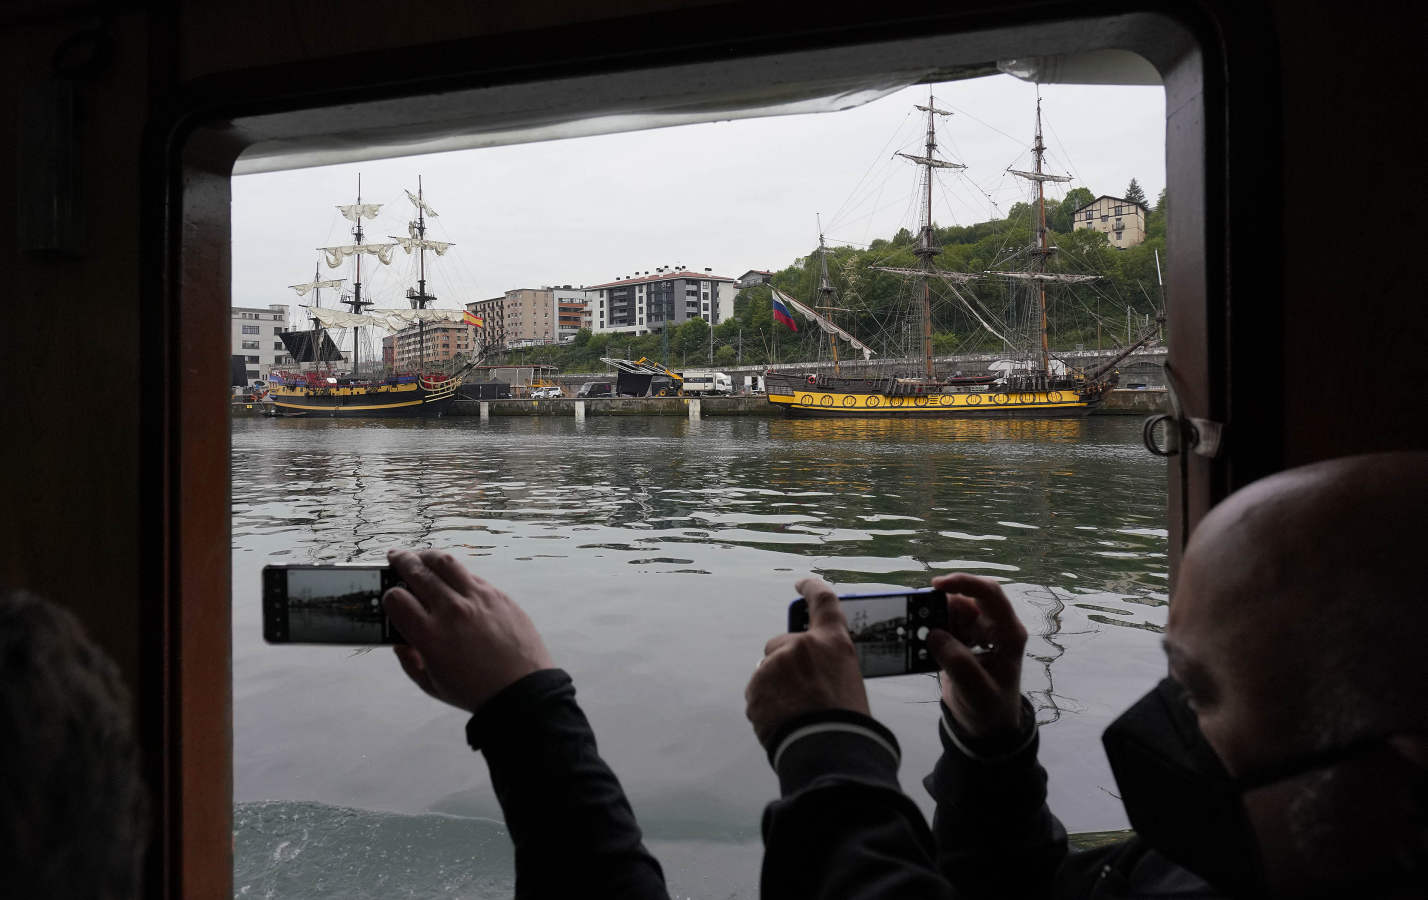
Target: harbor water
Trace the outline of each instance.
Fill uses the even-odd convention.
[[[240,419],[233,422],[233,628],[235,896],[498,898],[512,893],[512,854],[483,760],[464,745],[464,714],[429,699],[405,678],[389,648],[269,646],[262,639],[259,585],[264,564],[382,563],[388,548],[444,548],[511,595],[530,613],[558,664],[572,673],[603,753],[621,779],[676,897],[757,897],[760,809],[776,795],[777,784],[743,714],[743,689],[768,637],[784,630],[794,580],[815,572],[846,593],[925,586],[936,572],[965,571],[1001,579],[1029,633],[1023,684],[1038,712],[1053,809],[1072,832],[1121,828],[1127,824],[1098,739],[1106,724],[1164,673],[1160,642],[1168,593],[1165,465],[1142,449],[1137,418],[971,421],[495,417],[480,419],[361,421]],[[920,783],[939,753],[935,680],[918,674],[868,681],[872,712],[896,733],[904,751],[901,784],[930,816],[931,803]]]

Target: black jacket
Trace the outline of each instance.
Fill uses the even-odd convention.
[[[619,897],[668,899],[660,865],[641,843],[641,833],[618,779],[599,755],[588,720],[575,702],[575,688],[565,671],[554,669],[535,672],[515,682],[485,704],[467,724],[468,743],[484,754],[515,850],[516,898]]]
[[[1036,760],[1038,738],[1030,705],[1024,705],[1024,733],[999,746],[979,744],[957,730],[944,705],[940,733],[944,754],[924,783],[937,805],[932,829],[896,782],[900,750],[891,733],[869,717],[847,712],[824,712],[788,724],[770,741],[770,758],[778,774],[782,797],[767,807],[762,823],[766,851],[761,882],[763,898],[842,898],[848,900],[901,897],[1015,900],[1019,898],[1220,898],[1200,879],[1134,840],[1084,853],[1068,853],[1066,832],[1046,805],[1046,773]]]

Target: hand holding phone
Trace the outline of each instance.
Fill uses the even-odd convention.
[[[421,688],[435,698],[472,713],[509,685],[533,672],[555,666],[530,617],[503,592],[470,572],[450,554],[432,550],[417,552],[393,551],[388,558],[404,585],[392,589],[385,598],[386,609],[408,643],[394,648],[405,672]]]
[[[940,590],[926,590],[838,596],[837,600],[858,659],[860,673],[864,678],[937,671],[939,667],[927,643],[933,629],[945,628],[947,623],[947,600]],[[788,628],[791,633],[806,631],[809,625],[808,601],[799,597],[789,607]]]
[[[807,713],[825,710],[847,710],[867,715],[869,708],[864,683],[858,669],[857,655],[849,636],[847,623],[832,587],[817,577],[797,582],[807,613],[805,631],[775,635],[765,646],[765,655],[756,668],[745,692],[747,714],[761,743],[766,746],[784,723]]]
[[[269,643],[292,643],[366,645],[402,643],[402,637],[389,621],[381,602],[385,590],[401,582],[388,566],[370,566],[268,565],[262,570],[264,637]]]
[[[959,573],[933,578],[933,587],[945,593],[948,620],[945,629],[931,633],[928,649],[943,671],[941,682],[943,699],[958,725],[972,737],[983,738],[1018,732],[1023,724],[1019,676],[1028,633],[999,584],[991,579]]]

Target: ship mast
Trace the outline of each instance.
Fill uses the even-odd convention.
[[[425,274],[425,255],[427,246],[425,240],[425,208],[421,176],[418,176],[417,209],[417,218],[414,224],[417,239],[419,268],[418,273],[418,287],[414,290],[408,289],[407,296],[412,309],[426,309],[435,298],[427,293]],[[419,337],[418,374],[425,368],[425,359],[424,320],[419,319],[417,324]]]
[[[819,226],[819,245],[818,252],[820,263],[820,279],[817,291],[821,303],[814,308],[827,311],[828,322],[833,323],[833,312],[842,308],[832,305],[834,290],[829,276],[826,258],[827,251],[820,221]],[[832,350],[834,374],[840,374],[836,332],[829,331],[829,340]]]
[[[312,325],[314,373],[318,370],[321,361],[322,343],[325,333],[318,318],[314,315],[310,319]],[[315,264],[313,283],[313,290],[314,298],[313,305],[314,309],[321,307],[320,284],[321,268],[321,262],[319,259]]]
[[[932,195],[933,181],[932,168],[937,167],[965,168],[960,165],[936,160],[935,120],[937,115],[950,116],[952,112],[936,109],[932,92],[929,86],[929,102],[927,106],[916,106],[927,113],[926,152],[923,158],[907,156],[924,168],[925,193],[923,205],[923,222],[917,245],[912,252],[919,260],[921,272],[920,279],[922,287],[922,339],[925,377],[930,380],[934,379],[931,303],[931,276],[933,269],[933,258],[941,252],[941,247],[937,246],[932,224]]]
[[[1034,166],[1031,172],[1008,169],[1013,174],[1036,183],[1037,204],[1034,214],[1032,242],[1029,251],[1031,263],[1030,270],[1022,276],[1032,284],[1038,303],[1038,322],[1041,363],[1041,374],[1050,376],[1050,358],[1045,284],[1048,280],[1072,283],[1094,280],[1094,276],[1055,275],[1046,271],[1047,260],[1057,249],[1049,245],[1045,207],[1044,186],[1046,182],[1069,182],[1071,177],[1046,173],[1043,166],[1045,149],[1042,132],[1041,113],[1041,100],[1038,86],[1036,104],[1036,125],[1032,151]],[[1016,277],[1011,273],[998,273],[1008,277]]]
[[[1032,256],[1034,269],[1038,273],[1045,273],[1046,259],[1049,253],[1045,208],[1044,181],[1037,179],[1036,184],[1038,203],[1037,207],[1036,238]],[[1041,372],[1050,375],[1045,281],[1036,281],[1036,288],[1038,296],[1040,341],[1042,361]],[[1043,160],[1045,149],[1041,124],[1041,104],[1038,90],[1036,109],[1036,129],[1033,147],[1034,171],[1037,175],[1043,175]]]
[[[352,295],[339,301],[349,306],[350,313],[360,316],[364,307],[373,305],[373,301],[362,299],[361,290],[361,251],[355,253],[355,273]],[[352,373],[353,378],[358,377],[360,348],[360,325],[354,325],[353,332]],[[353,234],[355,246],[360,249],[363,245],[363,235],[361,221],[362,217],[360,213],[354,217],[355,222]],[[359,173],[356,204],[360,211],[361,205],[361,184]]]

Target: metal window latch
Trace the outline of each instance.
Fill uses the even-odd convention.
[[[1142,433],[1143,443],[1152,454],[1162,457],[1169,457],[1188,450],[1207,458],[1215,458],[1220,454],[1224,440],[1224,424],[1208,419],[1184,415],[1176,387],[1176,376],[1167,360],[1164,366],[1171,411],[1149,417],[1143,422]],[[1166,427],[1157,430],[1163,422]]]

